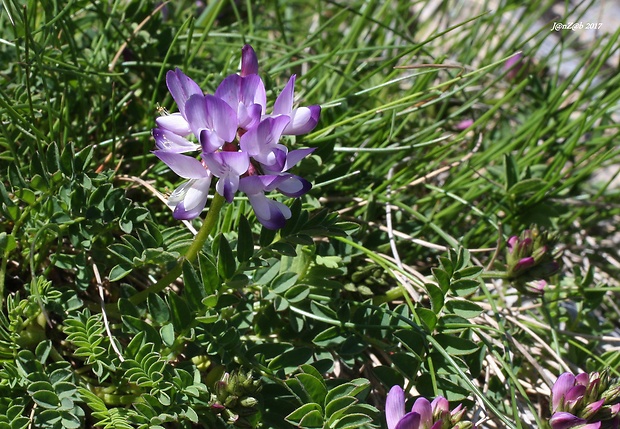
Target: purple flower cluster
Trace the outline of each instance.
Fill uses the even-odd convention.
[[[410,412],[406,413],[405,404],[405,397],[403,389],[400,386],[396,385],[392,387],[387,396],[385,410],[388,429],[476,429],[475,425],[469,421],[462,419],[466,410],[460,403],[454,410],[450,411],[448,400],[440,396],[430,402],[426,398],[421,397],[416,400]]]
[[[610,386],[610,380],[607,373],[594,372],[589,374],[583,373],[576,375],[566,372],[559,376],[552,388],[551,401],[551,415],[550,422],[552,429],[569,429],[573,428],[588,429],[605,429],[610,428],[617,429],[620,425],[620,385]]]
[[[170,195],[168,203],[174,210],[173,216],[177,219],[194,219],[204,209],[213,177],[217,177],[216,192],[231,203],[237,190],[246,194],[259,221],[269,229],[281,229],[292,214],[287,206],[267,197],[265,193],[276,190],[289,197],[299,197],[310,190],[311,184],[306,180],[288,172],[292,167],[314,151],[313,147],[289,151],[280,141],[281,136],[305,134],[315,128],[320,116],[320,106],[294,107],[294,74],[276,100],[271,113],[266,114],[266,91],[262,80],[258,75],[258,59],[252,47],[246,44],[242,49],[241,72],[226,77],[213,94],[205,95],[199,86],[179,69],[167,72],[166,83],[180,111],[156,118],[157,127],[152,132],[157,148],[153,153],[177,174],[187,180]],[[184,153],[201,150],[200,160]]]

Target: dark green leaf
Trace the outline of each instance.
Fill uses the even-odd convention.
[[[444,294],[448,292],[450,285],[450,274],[444,270],[439,268],[432,268],[431,270],[433,275],[437,281],[438,284]]]
[[[220,289],[221,285],[221,281],[217,273],[217,269],[214,263],[210,259],[203,255],[199,253],[198,259],[200,268],[200,272],[206,295],[210,295],[214,293]]]
[[[508,189],[509,196],[510,195],[514,197],[520,196],[524,194],[537,192],[543,189],[547,186],[547,182],[541,179],[537,178],[531,178],[520,181]]]
[[[123,315],[130,315],[137,318],[141,318],[141,314],[137,306],[125,298],[119,298],[118,305],[119,313]]]
[[[479,280],[469,279],[462,279],[451,282],[451,288],[454,293],[459,296],[466,296],[471,294],[475,292],[480,288],[480,284]]]
[[[471,319],[477,317],[483,310],[479,305],[473,302],[465,300],[451,300],[446,304],[446,308],[452,313],[462,317],[466,319]]]
[[[50,174],[54,173],[60,169],[60,154],[57,143],[54,141],[48,145],[46,153],[46,161],[47,169]]]
[[[344,383],[333,388],[328,392],[325,399],[325,403],[329,403],[338,398],[344,397],[348,396],[355,397],[363,392],[369,388],[370,384],[368,380],[359,378],[349,381],[351,382]]]
[[[350,429],[364,427],[373,421],[372,417],[365,414],[359,413],[353,413],[345,416],[336,422],[332,427],[335,429]]]
[[[184,261],[183,264],[184,295],[190,308],[193,310],[197,310],[203,307],[202,301],[207,295],[204,287],[196,271],[188,261]]]
[[[295,376],[300,382],[302,386],[308,395],[311,401],[322,404],[325,398],[327,392],[327,388],[322,378],[317,378],[314,374],[302,373]]]
[[[404,385],[404,378],[402,374],[394,368],[386,365],[373,366],[372,371],[377,378],[381,381],[384,386]],[[405,373],[409,373],[415,366],[411,367],[407,367]],[[401,355],[410,356],[406,354],[401,353]],[[416,360],[412,358],[415,363]],[[326,408],[326,414],[327,412],[327,407]],[[395,366],[399,367],[398,365]]]
[[[61,424],[63,428],[71,429],[75,429],[79,428],[83,426],[79,418],[75,415],[70,412],[64,411],[62,412],[61,413]]]
[[[417,332],[410,329],[402,329],[395,332],[394,336],[399,339],[408,350],[413,353],[419,358],[424,355],[427,348],[427,342],[423,335]],[[431,312],[433,315],[435,314]]]
[[[296,283],[298,277],[297,274],[290,272],[284,272],[276,277],[271,283],[271,287],[275,293],[282,294],[284,293]]]
[[[139,254],[134,248],[127,245],[118,243],[115,243],[108,246],[108,250],[112,253],[120,258],[128,264],[133,264],[133,259],[139,257]]]
[[[437,321],[437,315],[431,310],[421,307],[419,307],[414,310],[420,319],[422,321],[429,331],[433,331],[436,325]]]
[[[270,245],[273,241],[276,235],[277,231],[273,230],[271,230],[263,226],[260,233],[259,239],[259,243],[261,247],[266,247]]]
[[[253,256],[254,252],[254,247],[253,236],[251,228],[249,222],[245,216],[241,215],[239,219],[238,231],[237,254],[237,258],[239,262],[244,262],[249,260]]]
[[[454,271],[454,266],[451,260],[448,258],[441,256],[437,259],[439,259],[441,267],[448,275],[448,278],[451,278]]]
[[[453,279],[471,279],[475,278],[479,276],[483,270],[483,268],[482,267],[474,266],[470,266],[461,269],[454,273],[453,277],[455,278]]]
[[[232,250],[228,241],[224,235],[220,234],[219,238],[218,255],[218,272],[221,277],[225,279],[230,279],[234,274],[236,270],[236,264],[234,256]]]
[[[147,306],[148,310],[152,317],[154,322],[160,325],[165,323],[169,321],[170,317],[170,312],[168,307],[166,303],[158,294],[153,293],[148,296],[147,301]]]
[[[320,424],[318,427],[322,427],[322,408],[319,404],[313,403],[307,403],[298,408],[287,416],[285,419],[290,423],[301,427],[301,422],[305,417],[311,413],[318,413],[321,418]]]
[[[73,142],[69,142],[63,149],[59,161],[59,165],[60,171],[67,176],[71,177],[74,171],[73,164],[74,156],[75,158],[74,146]]]
[[[291,303],[296,303],[300,302],[304,300],[309,296],[310,292],[310,287],[307,285],[295,285],[289,289],[284,293],[284,297]]]
[[[286,372],[292,371],[301,365],[307,363],[311,360],[313,353],[312,349],[304,347],[299,347],[285,352],[276,357],[269,363],[268,367],[273,370],[283,369]]]
[[[39,175],[34,175],[31,179],[31,180],[30,184],[33,189],[44,192],[48,190],[49,189],[49,185],[46,179],[43,177]]]
[[[507,190],[511,188],[518,181],[519,177],[518,166],[513,157],[509,154],[504,154],[504,164],[506,187]]]
[[[323,427],[323,416],[321,412],[317,410],[311,411],[302,418],[299,424],[300,428],[309,429],[319,429]]]
[[[281,254],[287,256],[293,256],[291,257],[297,256],[297,253],[294,246],[288,243],[284,242],[280,241],[282,242],[273,243],[271,246],[272,249]]]
[[[132,270],[134,268],[130,265],[126,264],[121,264],[114,266],[111,270],[109,276],[109,280],[113,282],[121,279],[128,275]]]
[[[331,427],[335,421],[343,416],[346,412],[349,407],[357,403],[358,401],[355,397],[349,396],[345,396],[334,399],[325,405],[325,414]]]
[[[445,292],[441,289],[433,284],[429,283],[426,283],[425,286],[430,298],[432,311],[438,314],[442,309],[444,305],[444,296]]]
[[[121,319],[126,327],[127,326],[132,333],[137,334],[144,332],[146,341],[155,344],[158,349],[161,347],[161,339],[158,333],[152,325],[141,319],[133,317],[134,316],[123,315]]]
[[[312,300],[311,305],[311,309],[313,314],[329,320],[339,320],[336,312],[329,307],[321,303]]]
[[[400,374],[406,374],[415,373],[420,366],[422,360],[421,356],[424,356],[424,348],[422,348],[419,354],[414,354],[399,352],[394,353],[391,357],[394,366],[400,370]],[[402,385],[402,379],[400,383],[392,383]]]
[[[56,409],[60,405],[60,401],[57,395],[53,391],[47,390],[38,390],[31,392],[31,396],[36,403],[43,408],[52,409]],[[31,384],[30,389],[35,389]]]
[[[36,200],[36,196],[34,192],[31,190],[27,188],[22,188],[16,192],[16,196],[22,201],[28,205],[33,205]]]
[[[467,339],[462,338],[444,334],[440,334],[435,336],[435,338],[444,348],[449,354],[454,356],[463,355],[467,355],[476,352],[480,346],[473,342]]]
[[[320,347],[330,347],[340,343],[345,339],[342,335],[342,329],[336,326],[332,326],[317,334],[312,341],[315,344]]]
[[[185,330],[191,326],[193,318],[193,314],[190,310],[185,300],[173,292],[172,292],[167,295],[171,311],[172,321],[175,327],[175,331],[181,332]]]

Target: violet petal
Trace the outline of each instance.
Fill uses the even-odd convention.
[[[209,177],[210,175],[201,162],[194,158],[177,153],[158,150],[152,152],[161,160],[169,166],[171,170],[181,177],[191,179],[199,179]]]
[[[202,90],[193,80],[183,73],[180,69],[176,68],[175,71],[168,71],[166,75],[166,82],[169,90],[178,107],[181,114],[185,117],[185,105],[187,101],[192,95],[197,94],[202,95]]]
[[[399,386],[395,385],[389,391],[386,399],[385,410],[388,429],[395,429],[400,421],[405,416],[405,397],[403,389]]]
[[[249,44],[243,45],[242,52],[241,68],[240,75],[245,76],[258,73],[258,60],[255,52]]]
[[[316,126],[320,117],[321,107],[317,105],[306,107],[300,107],[293,109],[289,116],[291,117],[291,121],[282,134],[289,135],[299,135],[307,133],[313,130]]]

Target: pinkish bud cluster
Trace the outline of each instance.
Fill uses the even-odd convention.
[[[617,429],[620,425],[620,384],[612,382],[607,372],[580,373],[576,376],[567,372],[559,376],[552,388],[551,401],[551,414],[550,422],[552,429],[609,429],[613,428]]]
[[[508,278],[521,285],[529,281],[537,281],[531,291],[537,292],[541,292],[546,284],[543,280],[556,273],[559,269],[559,265],[556,259],[558,255],[554,252],[555,238],[550,234],[542,232],[535,226],[530,229],[523,231],[520,236],[511,236],[507,241],[507,270]]]

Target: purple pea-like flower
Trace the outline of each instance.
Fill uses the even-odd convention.
[[[194,95],[188,99],[186,104],[188,121],[193,133],[197,138],[202,147],[203,152],[208,153],[212,153],[222,148],[225,143],[231,142],[235,139],[237,131],[237,117],[236,113],[229,105],[219,98],[212,95]]]
[[[583,373],[585,377],[580,374],[576,377],[567,371],[558,377],[552,388],[551,398],[552,412],[554,413],[559,410],[568,410],[572,408],[572,405],[583,397],[586,391],[586,387],[588,382],[587,374]]]
[[[156,128],[152,130],[152,134],[156,142],[157,149],[163,151],[179,153],[191,152],[200,148],[200,145],[193,143],[185,138],[165,128]]]
[[[168,199],[168,205],[174,208],[173,215],[175,219],[184,220],[188,220],[196,218],[202,211],[206,205],[212,178],[209,174],[207,177],[200,179],[191,179],[186,182],[177,188],[172,193]]]
[[[575,375],[567,372],[560,375],[552,387],[550,404],[552,416],[549,421],[552,429],[581,429],[618,428],[620,424],[620,406],[616,392],[619,386],[616,381],[613,385],[607,371],[602,372],[582,373]]]
[[[404,392],[400,386],[394,385],[388,393],[385,406],[386,418],[388,429],[402,429],[410,427],[417,427],[419,424],[420,416],[416,413],[416,417],[408,416],[407,422],[401,424],[405,419],[405,397]],[[415,422],[409,420],[415,419]],[[410,415],[414,413],[407,413]]]
[[[521,259],[520,259],[514,267],[513,270],[514,273],[519,273],[517,272],[523,271],[535,265],[535,259],[532,257],[526,257]]]
[[[385,408],[388,429],[427,429],[460,428],[471,428],[475,429],[475,425],[468,421],[461,421],[464,414],[464,409],[461,404],[450,413],[448,400],[440,396],[429,402],[425,397],[420,397],[415,401],[411,411],[407,413],[405,407],[405,397],[404,392],[400,386],[396,385],[390,389],[387,396]]]
[[[320,115],[321,108],[317,105],[306,107],[301,107],[293,108],[294,98],[294,87],[296,75],[292,75],[287,84],[276,100],[273,110],[273,116],[276,117],[282,115],[289,117],[290,121],[286,128],[284,129],[283,134],[288,135],[298,135],[307,133],[314,129],[318,122]]]
[[[293,75],[275,102],[272,114],[266,115],[266,94],[263,82],[258,75],[258,59],[252,47],[246,44],[242,49],[241,72],[225,78],[214,93],[205,95],[197,84],[180,70],[168,71],[165,81],[180,112],[162,115],[156,120],[158,127],[152,130],[157,149],[152,152],[177,174],[187,180],[170,195],[168,203],[174,210],[174,217],[178,219],[194,219],[204,209],[213,177],[217,178],[216,191],[231,203],[237,190],[246,193],[258,219],[266,228],[281,229],[291,214],[290,209],[283,203],[267,198],[266,193],[276,190],[289,197],[298,197],[311,190],[310,182],[287,171],[313,152],[312,148],[289,150],[280,140],[282,135],[298,135],[311,131],[317,125],[321,106],[293,107],[295,75]],[[201,160],[184,154],[201,149]]]
[[[203,158],[213,175],[219,178],[216,187],[217,192],[221,195],[225,197],[228,202],[232,202],[234,195],[238,189],[240,176],[246,172],[249,168],[250,160],[247,153],[241,152],[224,151],[206,154]]]
[[[550,422],[552,429],[569,429],[578,427],[580,429],[599,429],[601,426],[601,422],[587,423],[588,422],[584,419],[577,417],[570,413],[566,412],[557,412],[551,417]]]
[[[242,178],[239,183],[239,189],[246,194],[260,223],[269,229],[281,229],[285,224],[287,219],[291,218],[291,212],[289,207],[278,201],[267,198],[265,193],[275,189],[281,180],[280,176],[264,175],[254,175]]]
[[[192,95],[203,95],[202,91],[198,85],[190,78],[177,68],[173,71],[169,71],[166,75],[166,83],[171,94],[179,109],[180,112],[162,116],[156,119],[158,127],[168,130],[181,136],[185,136],[191,133],[191,129],[188,122],[186,112],[186,103]]]

